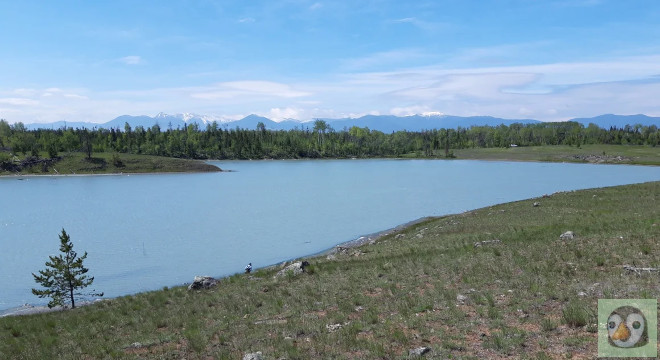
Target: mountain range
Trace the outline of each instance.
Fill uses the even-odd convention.
[[[514,123],[529,124],[542,123],[538,120],[528,119],[508,119],[486,116],[478,116],[466,117],[446,115],[417,115],[400,117],[391,115],[367,115],[357,118],[323,119],[329,126],[338,131],[356,126],[389,133],[399,131],[419,131],[431,129],[483,126],[489,126],[510,125]],[[181,114],[171,115],[160,113],[153,117],[144,115],[139,116],[123,115],[104,123],[73,122],[33,123],[24,125],[29,129],[43,128],[48,129],[73,128],[113,128],[123,130],[127,123],[133,128],[140,126],[147,128],[158,124],[161,130],[182,128],[195,123],[202,129],[215,120],[214,118],[192,114]],[[278,122],[256,115],[250,115],[239,120],[231,121],[217,121],[218,127],[228,129],[256,129],[260,121],[268,130],[314,129],[314,121],[303,122],[295,120],[286,120]],[[589,118],[575,118],[570,120],[587,126],[592,123],[607,130],[611,127],[622,128],[627,125],[660,126],[660,117],[652,117],[640,114],[636,115],[622,115],[607,114]]]

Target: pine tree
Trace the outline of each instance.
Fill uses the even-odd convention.
[[[41,298],[50,297],[51,301],[47,304],[49,308],[60,305],[64,306],[67,298],[70,300],[71,308],[75,308],[75,300],[74,296],[84,295],[97,296],[103,296],[103,293],[95,293],[83,294],[77,291],[86,287],[93,283],[94,277],[89,277],[85,275],[89,270],[83,266],[83,262],[87,255],[87,251],[80,257],[73,249],[73,245],[68,235],[63,228],[60,237],[60,250],[61,254],[57,256],[49,256],[50,261],[45,262],[47,269],[38,271],[40,275],[32,274],[36,282],[46,289],[42,290],[32,288],[32,293]]]

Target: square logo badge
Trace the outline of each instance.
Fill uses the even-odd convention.
[[[657,299],[598,299],[598,357],[657,357],[657,338],[658,324]]]

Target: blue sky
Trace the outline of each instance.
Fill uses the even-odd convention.
[[[342,0],[130,1],[0,1],[0,117],[12,122],[89,121],[103,123],[123,114],[140,115],[195,113],[219,120],[239,119],[252,113],[278,120],[353,117],[369,114],[405,115],[435,113],[465,116],[480,115],[553,121],[611,113],[660,115],[660,0],[576,0],[447,0],[425,1],[380,0],[346,1]]]

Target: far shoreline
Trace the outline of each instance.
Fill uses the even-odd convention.
[[[146,175],[156,175],[179,174],[202,174],[206,173],[229,172],[235,172],[232,170],[226,170],[217,168],[221,170],[212,172],[206,171],[195,171],[187,172],[189,171],[167,172],[137,172],[115,173],[93,173],[71,174],[18,174],[0,175],[0,178],[16,178],[19,180],[23,180],[18,178],[39,178],[58,177],[56,178],[65,177],[77,177],[100,176],[115,176]]]

